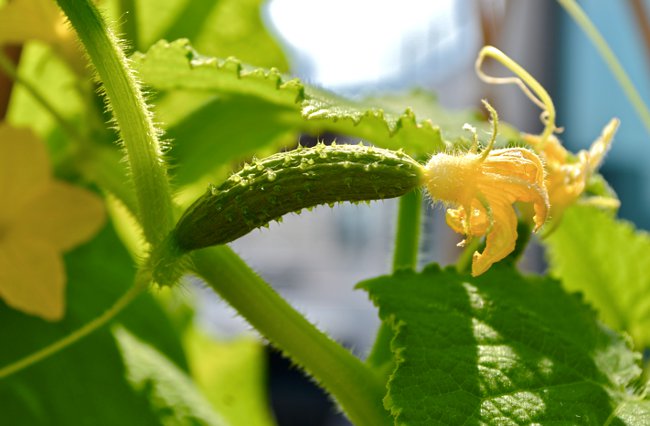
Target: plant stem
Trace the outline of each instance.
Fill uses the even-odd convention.
[[[399,198],[397,226],[393,258],[393,272],[405,269],[415,270],[417,266],[417,257],[419,249],[419,240],[422,205],[422,192],[418,188]],[[386,373],[386,367],[392,364],[393,356],[390,347],[390,343],[393,337],[393,331],[388,323],[382,322],[378,330],[375,342],[366,360],[367,365]]]
[[[172,228],[173,215],[171,191],[158,138],[159,131],[153,124],[152,116],[146,104],[139,84],[136,80],[116,37],[108,27],[91,0],[57,0],[75,29],[96,69],[102,83],[127,154],[138,205],[138,215],[146,238],[153,245],[160,243]]]
[[[233,307],[253,326],[294,361],[312,375],[338,402],[351,421],[356,425],[378,426],[391,424],[390,416],[383,407],[382,400],[385,393],[384,383],[365,364],[318,329],[292,307],[255,273],[227,246],[217,246],[195,251],[192,255],[195,271],[207,281],[208,285]]]
[[[107,310],[103,314],[82,326],[71,333],[49,345],[23,358],[4,367],[0,368],[0,379],[5,378],[43,360],[75,343],[106,324],[114,318],[146,289],[150,280],[136,278],[135,284],[125,293]]]
[[[475,238],[477,237],[471,239],[467,242],[456,263],[456,271],[460,273],[466,273],[470,271],[474,253],[480,250],[485,243],[481,238]]]
[[[415,270],[417,266],[417,258],[419,250],[419,239],[421,219],[422,203],[422,193],[420,189],[417,189],[399,198],[399,205],[395,247],[393,258],[393,271],[404,269],[408,269]]]
[[[573,0],[557,0],[561,5],[581,28],[597,49],[608,66],[634,108],[649,133],[650,133],[650,111],[642,99],[631,80],[625,71],[612,50],[595,26],[579,5]]]

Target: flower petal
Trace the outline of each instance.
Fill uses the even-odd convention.
[[[453,230],[458,233],[464,234],[469,237],[480,236],[485,235],[489,228],[490,224],[489,216],[479,201],[475,200],[472,206],[473,214],[468,218],[466,212],[467,210],[462,206],[456,209],[448,209],[446,213],[446,221],[448,225]]]
[[[0,123],[0,199],[4,200],[0,209],[0,223],[6,223],[10,221],[27,201],[41,191],[47,184],[50,179],[50,170],[49,161],[45,147],[30,130],[15,128],[5,123]]]
[[[45,241],[58,250],[67,250],[89,239],[99,230],[105,219],[104,207],[101,198],[89,191],[77,186],[58,181],[52,181],[47,188],[25,205],[19,217],[15,221],[12,231],[27,238]]]
[[[594,172],[598,169],[611,145],[611,143],[621,121],[615,118],[606,125],[602,132],[600,137],[592,144],[588,152],[588,161],[590,174]]]
[[[0,242],[0,296],[10,306],[25,313],[38,316],[49,321],[56,321],[63,317],[65,302],[64,296],[65,274],[63,262],[56,248],[41,241],[15,238],[5,235]]]
[[[544,184],[532,183],[527,180],[522,180],[518,178],[509,176],[495,176],[491,182],[487,182],[478,186],[481,190],[494,210],[494,205],[509,205],[511,210],[514,202],[526,202],[533,203],[535,214],[534,218],[535,226],[535,230],[541,227],[547,219],[549,207],[548,195]],[[495,217],[495,222],[498,220],[496,214],[493,213]]]
[[[513,251],[515,247],[517,236],[517,218],[511,205],[495,204],[491,204],[494,217],[494,222],[491,232],[487,235],[485,248],[482,253],[475,252],[473,256],[472,269],[472,276],[478,276],[485,272],[496,262],[500,261]]]

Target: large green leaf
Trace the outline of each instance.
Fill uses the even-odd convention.
[[[145,400],[132,391],[125,377],[122,360],[110,332],[106,329],[102,329],[68,348],[1,381],[0,388],[2,405],[0,424],[113,425],[142,425],[158,423]],[[14,310],[0,303],[0,365],[4,366],[61,338],[104,312],[132,284],[134,272],[133,261],[117,239],[111,227],[107,225],[93,241],[70,252],[65,258],[67,277],[67,310],[65,318],[57,323],[50,323]],[[124,325],[164,353],[183,369],[188,367],[179,339],[165,314],[150,296],[142,295],[118,317]]]
[[[564,285],[569,291],[580,291],[585,294],[585,298],[597,308],[602,319],[613,328],[627,332],[632,335],[638,349],[650,347],[650,236],[645,232],[636,230],[631,223],[616,219],[610,214],[593,207],[575,206],[566,211],[559,227],[547,238],[546,243],[549,249],[549,259],[552,273],[561,278]]]
[[[244,96],[233,96],[228,98],[213,97],[169,126],[165,136],[173,141],[169,154],[175,181],[180,184],[190,183],[200,178],[204,173],[220,166],[244,160],[254,154],[260,155],[263,148],[276,148],[295,143],[297,133],[283,122],[283,116],[290,111],[286,108]],[[158,106],[157,110],[163,116],[169,116],[169,110],[163,110],[173,102],[180,102],[180,96],[173,96],[164,100],[164,104]]]
[[[452,113],[437,107],[433,98],[422,94],[361,102],[350,101],[323,90],[308,86],[296,79],[289,79],[275,69],[251,68],[234,59],[220,60],[199,55],[185,39],[169,43],[161,40],[146,53],[133,55],[134,66],[145,83],[166,94],[158,103],[158,113],[169,124],[168,131],[174,141],[170,155],[178,161],[177,183],[190,183],[196,175],[206,172],[195,165],[197,151],[202,157],[199,165],[209,159],[214,167],[254,153],[292,131],[314,133],[330,132],[360,138],[389,149],[403,149],[414,156],[422,158],[435,152],[450,149],[460,143],[468,143],[469,135],[461,129],[466,121],[487,132],[487,124],[474,114],[467,112]],[[188,105],[184,102],[190,95],[178,95],[179,91],[204,97]],[[242,106],[246,107],[235,115],[226,111]],[[516,132],[510,132],[508,137],[516,137]],[[191,163],[192,171],[184,171]],[[185,107],[185,112],[178,110]]]
[[[380,317],[391,324],[396,333],[391,346],[398,365],[389,380],[385,404],[400,425],[469,424],[649,424],[650,402],[635,391],[641,371],[637,364],[639,358],[619,336],[599,325],[592,310],[583,304],[578,296],[565,293],[558,282],[544,277],[523,277],[510,268],[495,266],[485,274],[477,278],[432,266],[420,273],[400,272],[361,283],[379,309]]]
[[[69,349],[0,382],[0,424],[13,426],[68,425],[106,426],[121,425],[155,425],[159,424],[153,412],[149,409],[147,401],[133,392],[126,379],[123,363],[109,330],[100,330]],[[3,351],[13,345],[20,346],[42,340],[46,333],[35,333],[34,327],[20,329],[23,337],[18,337],[8,343],[6,332],[1,334]],[[22,327],[21,321],[12,321],[10,327]],[[9,319],[7,315],[2,315],[3,322]],[[56,332],[48,335],[54,337]]]

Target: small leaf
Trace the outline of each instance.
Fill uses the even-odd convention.
[[[477,279],[433,266],[420,273],[406,271],[360,283],[380,310],[380,317],[391,324],[396,332],[391,346],[398,365],[389,380],[385,404],[400,425],[460,424],[643,424],[650,403],[633,390],[641,372],[637,364],[639,357],[630,350],[623,339],[599,325],[593,312],[575,295],[566,294],[556,281],[541,277],[524,278],[513,270],[498,265]]]
[[[137,392],[148,400],[151,407],[163,425],[225,425],[225,421],[218,414],[214,412],[210,404],[195,386],[190,377],[152,347],[143,342],[123,328],[118,328],[113,332],[117,339],[128,371],[127,376],[131,384]]]
[[[616,219],[611,215],[593,207],[575,206],[567,210],[560,225],[545,241],[549,249],[549,257],[551,272],[562,279],[563,285],[570,291],[582,291],[586,299],[595,306],[604,322],[618,330],[625,331],[633,337],[636,347],[641,349],[650,347],[650,236],[645,232],[635,229],[631,223]]]
[[[192,372],[198,386],[219,413],[233,425],[268,426],[274,424],[266,392],[266,357],[264,348],[258,340],[244,337],[229,342],[220,342],[197,329],[193,327],[186,331],[185,343]]]

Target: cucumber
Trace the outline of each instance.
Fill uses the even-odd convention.
[[[393,151],[362,145],[329,145],[320,144],[311,148],[299,148],[245,164],[242,169],[218,186],[210,186],[205,194],[192,204],[179,220],[172,234],[180,253],[215,245],[228,243],[291,212],[295,212],[322,204],[331,204],[344,201],[357,202],[398,197],[420,187],[422,181],[423,165],[400,151]]]

